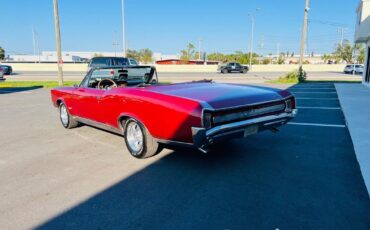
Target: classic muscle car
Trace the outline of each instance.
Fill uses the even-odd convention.
[[[156,68],[148,66],[97,68],[90,70],[80,84],[73,87],[59,87],[51,90],[51,96],[54,106],[59,108],[61,124],[68,129],[76,127],[80,124],[86,124],[117,133],[123,136],[128,150],[135,158],[144,158],[152,156],[159,152],[164,144],[170,144],[194,147],[205,153],[209,151],[212,144],[225,140],[236,138],[242,138],[264,130],[276,131],[278,127],[284,125],[296,115],[295,98],[288,91],[276,89],[238,84],[222,84],[207,80],[173,84],[159,84]]]

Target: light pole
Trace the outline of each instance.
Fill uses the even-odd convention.
[[[302,70],[303,61],[305,49],[306,36],[307,32],[307,22],[309,7],[309,0],[306,0],[305,8],[304,13],[304,17],[302,33],[301,42],[300,54],[299,65],[300,70]]]
[[[117,39],[117,33],[115,30],[114,36],[114,40],[112,46],[113,44],[114,49],[115,57],[117,57],[117,46],[119,45]]]
[[[33,45],[34,57],[36,57],[36,40],[35,35],[36,37],[35,32],[35,30],[33,26],[32,29],[33,41]],[[35,58],[35,64],[37,62]]]
[[[58,0],[53,0],[54,6],[54,16],[55,26],[56,40],[56,44],[58,63],[58,81],[60,86],[63,86],[63,76],[62,63],[63,65],[61,48],[60,27],[59,23],[58,4]]]
[[[126,41],[125,28],[125,20],[124,5],[124,0],[122,0],[122,43],[123,53],[123,57],[126,57],[126,43],[125,39]]]
[[[250,46],[249,63],[249,68],[252,69],[252,58],[254,57],[252,57],[254,38],[254,34],[255,18],[255,13],[259,11],[261,9],[259,8],[255,9],[255,12],[251,13],[249,13],[249,15],[251,18],[252,25],[251,26],[251,41]]]
[[[198,50],[199,48],[198,53],[198,59],[201,60],[201,42],[204,40],[201,38],[199,38],[198,43]]]

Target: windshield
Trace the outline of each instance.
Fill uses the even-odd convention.
[[[136,67],[126,67],[118,68],[120,67],[110,68],[103,68],[95,69],[91,70],[81,84],[83,86],[92,88],[96,88],[98,83],[104,79],[108,79],[113,81],[119,86],[133,86],[149,84],[153,84],[152,78],[156,79],[156,72],[154,67],[146,66],[138,66]]]

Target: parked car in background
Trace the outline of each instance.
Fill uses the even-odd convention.
[[[2,67],[0,65],[0,80],[4,80],[4,79],[3,75],[4,77],[4,71]]]
[[[88,70],[89,70],[93,68],[101,67],[116,66],[138,66],[138,62],[134,59],[130,58],[118,57],[96,57],[92,58],[90,62],[89,61]]]
[[[362,74],[364,70],[364,66],[359,64],[349,64],[351,65],[346,65],[344,69],[344,73],[349,73],[354,74],[352,73],[358,74]]]
[[[232,72],[247,73],[249,71],[249,67],[248,66],[244,66],[239,63],[235,62],[226,62],[228,63],[223,63],[218,66],[218,71],[220,71],[222,73],[232,73]]]
[[[12,74],[13,70],[11,66],[7,65],[0,64],[0,66],[3,70],[3,74],[5,75],[9,75]]]
[[[0,67],[3,69],[4,75],[8,75],[12,74],[13,69],[12,68],[12,67],[8,65],[4,65],[0,64]]]
[[[128,66],[126,67],[112,67],[98,68],[90,70],[79,86],[55,88],[51,90],[51,98],[54,106],[59,108],[60,121],[64,127],[68,129],[76,127],[81,123],[91,125],[123,136],[127,148],[131,155],[137,158],[145,158],[155,155],[166,145],[178,145],[197,148],[206,154],[214,143],[223,142],[230,139],[241,138],[266,130],[276,132],[278,127],[284,125],[294,117],[297,111],[294,96],[286,90],[277,89],[239,84],[221,84],[209,80],[172,84],[158,84],[156,68],[148,66]]]

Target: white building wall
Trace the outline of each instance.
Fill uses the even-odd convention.
[[[355,42],[358,43],[365,43],[366,45],[365,67],[363,77],[363,84],[369,86],[369,83],[364,81],[366,77],[368,66],[367,67],[368,57],[368,50],[370,46],[370,0],[360,0],[360,2],[357,8],[357,19],[355,27]]]

